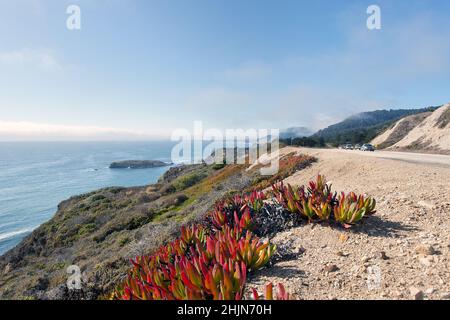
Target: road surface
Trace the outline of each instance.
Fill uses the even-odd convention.
[[[407,152],[385,151],[366,152],[357,150],[349,150],[333,149],[329,149],[328,152],[333,153],[339,153],[346,154],[350,156],[353,154],[356,156],[359,155],[378,158],[383,159],[387,159],[403,161],[413,163],[433,165],[437,165],[446,167],[450,168],[450,155],[431,154],[427,154]],[[310,149],[315,150],[319,151],[319,149]]]
[[[324,155],[332,156],[334,154],[337,156],[347,156],[351,157],[352,155],[356,157],[361,156],[402,161],[412,163],[431,165],[437,165],[443,167],[450,168],[450,155],[434,154],[422,153],[408,152],[386,151],[378,151],[373,152],[354,150],[330,149],[301,148],[297,148],[297,150],[302,150],[307,153],[317,154]]]

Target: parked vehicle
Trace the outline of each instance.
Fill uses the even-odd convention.
[[[353,149],[353,145],[349,143],[345,145],[344,148],[344,149],[348,150],[352,150]]]
[[[359,144],[355,144],[353,149],[356,150],[360,150],[361,149],[361,145]]]
[[[375,151],[375,149],[373,145],[369,144],[363,144],[362,148],[361,146],[361,151],[373,151],[371,152]]]

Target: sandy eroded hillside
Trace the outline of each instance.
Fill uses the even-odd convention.
[[[417,115],[406,117],[400,120],[393,126],[377,137],[371,143],[377,146],[384,148],[388,147],[389,150],[414,150],[429,151],[439,153],[450,154],[450,104],[446,104],[435,111],[431,113],[422,113]]]

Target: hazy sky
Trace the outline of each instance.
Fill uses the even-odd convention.
[[[207,128],[284,128],[292,126],[306,126],[315,129],[331,124],[353,113],[382,108],[422,107],[450,102],[450,2],[446,0],[436,1],[360,1],[185,0],[83,0],[0,0],[0,139],[28,138],[89,139],[129,139],[168,135],[176,128],[192,128],[194,120],[201,120]],[[81,30],[71,31],[66,28],[66,9],[71,3],[81,7]],[[371,4],[380,5],[382,17],[382,29],[369,31],[366,26],[367,8]]]

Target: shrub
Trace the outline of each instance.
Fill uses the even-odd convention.
[[[96,224],[94,223],[87,223],[89,224],[82,225],[78,230],[78,235],[80,236],[82,235],[91,233],[97,229]]]
[[[254,184],[254,188],[261,190],[266,188],[280,181],[298,171],[303,169],[307,167],[317,160],[316,158],[306,155],[296,155],[294,152],[281,158],[279,162],[279,169],[277,174],[272,176],[268,179],[264,179],[260,182],[255,185]]]
[[[227,165],[224,163],[219,163],[217,164],[218,163],[212,165],[212,167],[213,170],[218,170],[222,169]]]
[[[119,240],[119,244],[122,248],[124,246],[130,242],[131,242],[131,240],[128,236],[124,236]]]
[[[191,173],[193,174],[186,175],[179,178],[174,181],[173,185],[177,192],[178,191],[184,190],[194,185],[205,178],[207,174],[203,173]]]
[[[181,205],[182,204],[189,199],[186,195],[182,194],[181,194],[177,196],[174,201],[174,205],[177,206]]]
[[[165,185],[160,189],[161,194],[165,194],[165,195],[176,192],[176,188],[171,184],[170,183]]]
[[[90,202],[95,202],[101,200],[106,199],[106,195],[105,197],[103,194],[94,194],[96,195],[92,195],[89,199]]]

